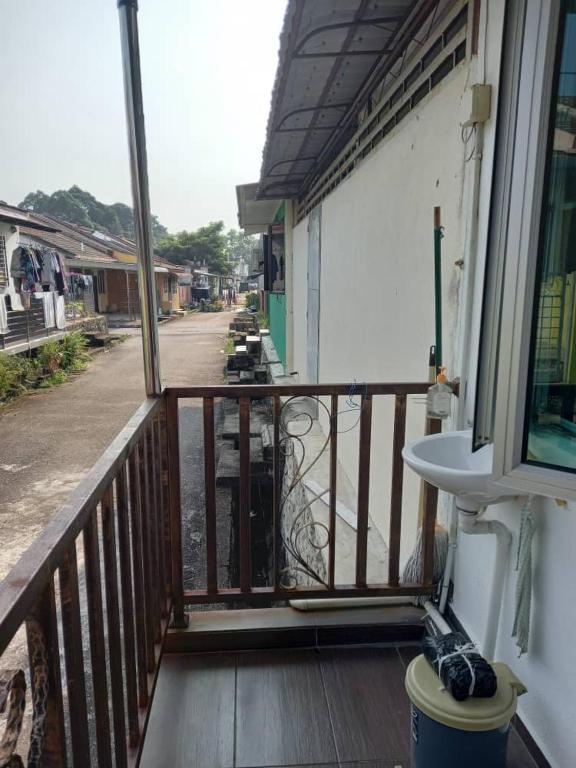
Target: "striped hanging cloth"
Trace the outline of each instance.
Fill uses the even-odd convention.
[[[532,508],[532,494],[527,498],[522,511],[521,522],[518,545],[516,569],[517,575],[515,602],[515,613],[512,636],[516,639],[516,644],[519,650],[519,657],[528,651],[532,592],[532,545],[535,529],[535,523]]]

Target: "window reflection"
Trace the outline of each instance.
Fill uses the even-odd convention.
[[[563,16],[559,41],[561,46],[554,98],[554,114],[552,120],[551,152],[548,161],[547,178],[542,215],[542,226],[536,292],[536,314],[532,336],[527,415],[523,461],[576,471],[576,0],[563,3]]]

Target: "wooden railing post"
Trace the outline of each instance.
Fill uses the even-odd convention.
[[[32,690],[32,695],[38,695],[37,685],[46,685],[46,715],[44,721],[43,733],[36,733],[33,727],[31,746],[33,750],[32,756],[38,757],[38,763],[45,768],[67,768],[67,757],[59,647],[54,585],[52,579],[39,597],[37,602],[26,621],[26,628]],[[47,667],[47,680],[43,669],[45,663]]]
[[[389,541],[388,583],[392,586],[397,586],[399,582],[399,569],[402,521],[403,475],[404,466],[402,451],[405,441],[407,396],[403,394],[395,396],[395,407],[392,464]]]
[[[188,620],[184,610],[183,584],[181,498],[179,446],[178,399],[176,394],[170,393],[166,396],[167,414],[168,457],[169,485],[169,500],[172,564],[172,600],[173,616],[172,627],[177,628],[185,628],[188,624]]]
[[[239,502],[239,554],[240,588],[242,592],[250,592],[252,580],[251,549],[251,522],[250,515],[251,493],[250,450],[250,412],[251,400],[247,397],[240,397],[239,402],[239,449],[240,457]]]
[[[216,495],[215,478],[216,474],[215,453],[214,422],[214,398],[203,398],[204,451],[205,499],[206,523],[206,552],[207,586],[208,592],[213,593],[217,591],[217,530],[216,507]]]
[[[359,462],[357,524],[356,559],[356,586],[365,588],[367,583],[367,557],[369,510],[370,471],[371,451],[371,429],[372,407],[372,394],[363,394],[361,400],[359,443]]]
[[[92,671],[92,679],[94,702],[94,710],[98,735],[97,746],[98,766],[104,768],[112,767],[111,733],[108,701],[109,697],[106,668],[106,647],[105,638],[99,539],[97,514],[95,509],[83,531],[87,602],[87,612],[89,625]]]
[[[80,765],[90,751],[85,680],[85,665],[83,653],[82,630],[78,582],[77,559],[75,544],[73,544],[65,554],[59,568],[60,595],[68,697],[68,710],[70,717],[70,725],[73,761],[74,765]]]
[[[329,547],[328,580],[330,588],[334,588],[335,582],[336,538],[336,517],[337,495],[338,437],[338,395],[331,395],[331,401],[330,424],[330,486],[329,509]]]

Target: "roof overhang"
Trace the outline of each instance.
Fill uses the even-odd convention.
[[[238,218],[240,227],[244,230],[246,234],[257,234],[267,232],[268,226],[274,222],[277,210],[283,202],[282,199],[278,199],[256,200],[259,183],[252,183],[250,184],[238,185],[236,189],[238,208]]]
[[[299,197],[316,175],[322,171],[357,128],[359,111],[383,76],[390,69],[438,0],[315,0],[311,2],[289,0],[280,41],[279,61],[273,92],[260,180],[257,195],[260,200]]]
[[[14,225],[36,230],[55,233],[59,231],[59,229],[43,223],[25,211],[11,211],[0,206],[0,221]]]

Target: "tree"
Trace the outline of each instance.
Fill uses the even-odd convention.
[[[31,209],[40,214],[44,213],[67,222],[132,240],[135,239],[134,219],[132,208],[122,203],[116,203],[109,205],[100,202],[88,192],[75,185],[68,190],[58,190],[51,195],[47,195],[41,191],[28,194],[20,204],[20,207]],[[152,231],[155,241],[165,238],[169,232],[161,225],[156,216],[152,216]]]
[[[251,262],[253,249],[258,245],[258,238],[253,236],[247,235],[242,230],[229,229],[225,236],[226,240],[226,244],[225,249],[228,260],[232,263],[238,264],[245,263],[250,264]]]
[[[231,270],[226,251],[226,237],[223,233],[225,224],[221,221],[209,223],[195,231],[183,231],[165,238],[157,245],[156,250],[157,255],[175,264],[183,264],[189,262],[207,266],[210,271],[223,275]]]

